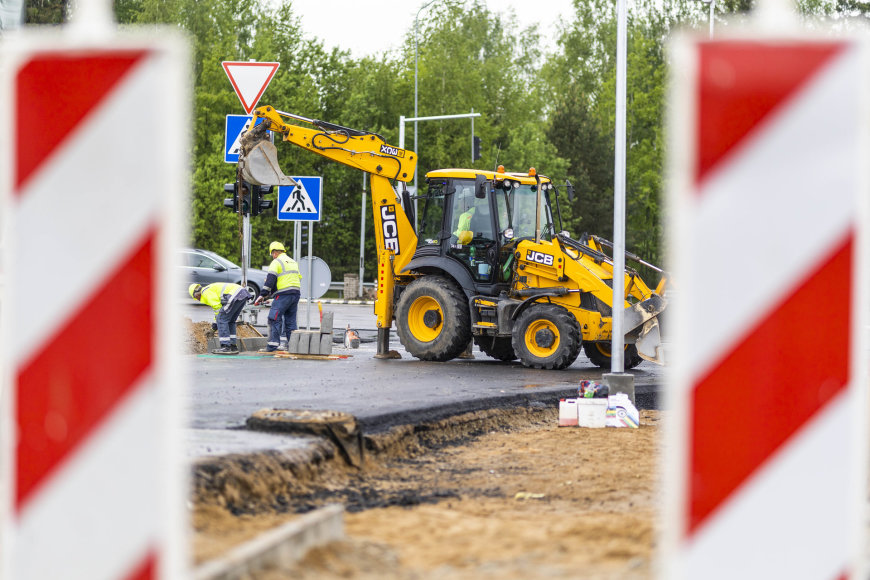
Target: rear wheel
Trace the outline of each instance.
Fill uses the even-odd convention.
[[[507,362],[516,360],[517,356],[512,345],[512,337],[474,336],[474,342],[480,349],[483,352],[490,357],[499,360]]]
[[[585,353],[592,363],[599,367],[609,369],[611,366],[611,343],[606,341],[584,341],[583,345]],[[639,365],[643,360],[637,352],[635,345],[631,344],[626,344],[624,352],[624,370],[631,369]]]
[[[580,327],[575,317],[562,307],[550,304],[536,304],[521,312],[513,327],[512,346],[524,366],[545,369],[563,369],[569,366],[577,359],[581,346]]]
[[[421,360],[434,361],[445,361],[456,357],[465,350],[471,339],[469,306],[464,293],[454,284],[445,278],[433,276],[427,276],[414,281],[402,292],[396,308],[397,332],[401,342],[408,352]]]

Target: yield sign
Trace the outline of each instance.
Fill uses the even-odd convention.
[[[229,79],[247,114],[252,112],[271,80],[280,65],[278,62],[243,62],[223,61],[222,65]]]

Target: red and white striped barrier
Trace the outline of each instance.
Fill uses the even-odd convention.
[[[853,40],[768,38],[694,41],[684,38],[674,45],[671,102],[671,246],[677,293],[672,302],[675,365],[667,401],[675,416],[668,440],[665,470],[666,508],[663,579],[831,578],[859,577],[866,521],[867,461],[867,287],[868,164],[870,160],[868,102],[869,62],[864,44]]]
[[[174,578],[183,567],[183,495],[180,398],[180,317],[173,309],[182,280],[176,280],[175,255],[181,239],[183,203],[187,196],[188,54],[185,43],[176,35],[154,37],[118,36],[102,41],[82,40],[55,31],[8,36],[0,49],[3,67],[0,121],[6,136],[0,141],[3,227],[2,357],[4,446],[0,490],[3,494],[2,573],[15,580]]]

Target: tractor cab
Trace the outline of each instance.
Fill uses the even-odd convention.
[[[495,295],[509,288],[514,250],[519,240],[536,238],[535,217],[539,215],[541,239],[549,241],[554,233],[553,221],[548,198],[549,191],[552,185],[547,178],[536,179],[534,176],[497,172],[454,169],[433,171],[427,174],[427,191],[418,198],[419,221],[417,250],[414,257],[415,266],[421,266],[421,260],[435,268],[438,258],[442,268],[460,283],[467,294]],[[542,201],[540,211],[535,211],[538,198]],[[540,186],[542,195],[537,195]]]

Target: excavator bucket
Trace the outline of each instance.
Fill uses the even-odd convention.
[[[239,163],[243,179],[251,184],[258,185],[295,186],[296,182],[290,177],[284,175],[277,161],[277,149],[269,140],[262,140],[251,146],[249,150],[241,152]]]
[[[277,150],[269,137],[269,123],[264,122],[243,133],[240,140],[240,147],[239,166],[244,180],[255,185],[296,186],[296,181],[285,175],[281,170],[277,160]]]

